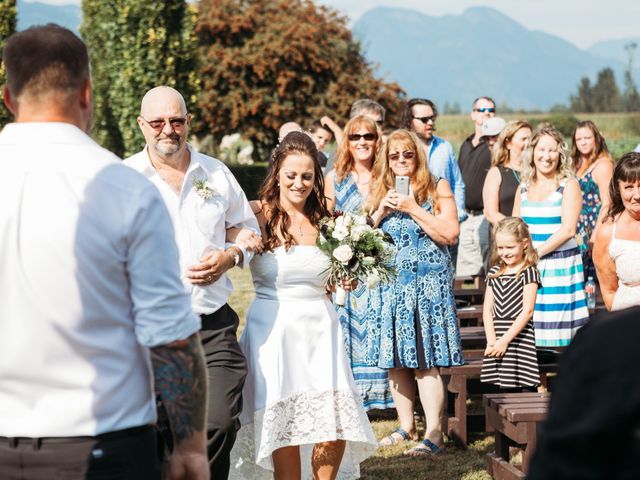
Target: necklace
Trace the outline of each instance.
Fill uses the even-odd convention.
[[[298,236],[302,237],[305,236],[316,236],[317,234],[317,230],[312,233],[305,233],[302,228],[303,224],[306,219],[307,218],[303,216],[297,227],[297,232]]]

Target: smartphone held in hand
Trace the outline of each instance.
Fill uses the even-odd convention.
[[[409,195],[409,177],[407,176],[396,176],[395,181],[395,190],[399,193],[405,195]]]

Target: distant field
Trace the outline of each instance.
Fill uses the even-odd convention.
[[[592,120],[602,132],[613,155],[617,160],[622,154],[634,149],[636,145],[640,144],[640,115],[633,113],[608,113],[604,114],[577,114],[573,116],[579,120]],[[466,137],[472,133],[473,129],[471,120],[468,114],[460,115],[443,115],[439,116],[436,124],[437,130],[436,134],[446,139],[452,143],[456,152]],[[527,120],[535,127],[538,122],[545,121],[560,122],[565,134],[567,142],[571,148],[570,132],[574,125],[571,121],[570,114],[540,113],[542,114],[507,114],[501,115],[506,121],[520,119]]]

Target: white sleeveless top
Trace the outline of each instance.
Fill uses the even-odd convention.
[[[614,296],[612,304],[612,311],[619,310],[640,305],[640,241],[619,239],[615,238],[616,226],[616,222],[614,221],[612,232],[612,236],[608,252],[615,265],[616,271],[618,278],[618,289]]]

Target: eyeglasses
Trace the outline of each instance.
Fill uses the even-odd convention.
[[[165,119],[160,119],[148,121],[144,117],[140,116],[153,130],[159,131],[163,129],[167,121],[168,121],[173,129],[179,129],[183,127],[186,123],[188,119],[187,117],[177,117]]]
[[[349,134],[348,137],[349,141],[354,142],[356,142],[360,140],[360,139],[364,139],[366,141],[373,141],[377,139],[377,135],[374,133],[367,133],[363,134]]]
[[[474,109],[474,111],[482,113],[494,113],[496,112],[496,108],[494,107],[484,107],[482,108],[478,108]]]
[[[430,115],[432,116],[419,117],[413,116],[412,118],[420,121],[425,124],[426,124],[430,121],[434,123],[436,119],[436,115]]]
[[[389,160],[394,161],[395,161],[399,160],[400,156],[405,159],[410,160],[414,158],[415,156],[415,152],[413,151],[405,151],[403,152],[398,152],[390,153],[388,156]]]

